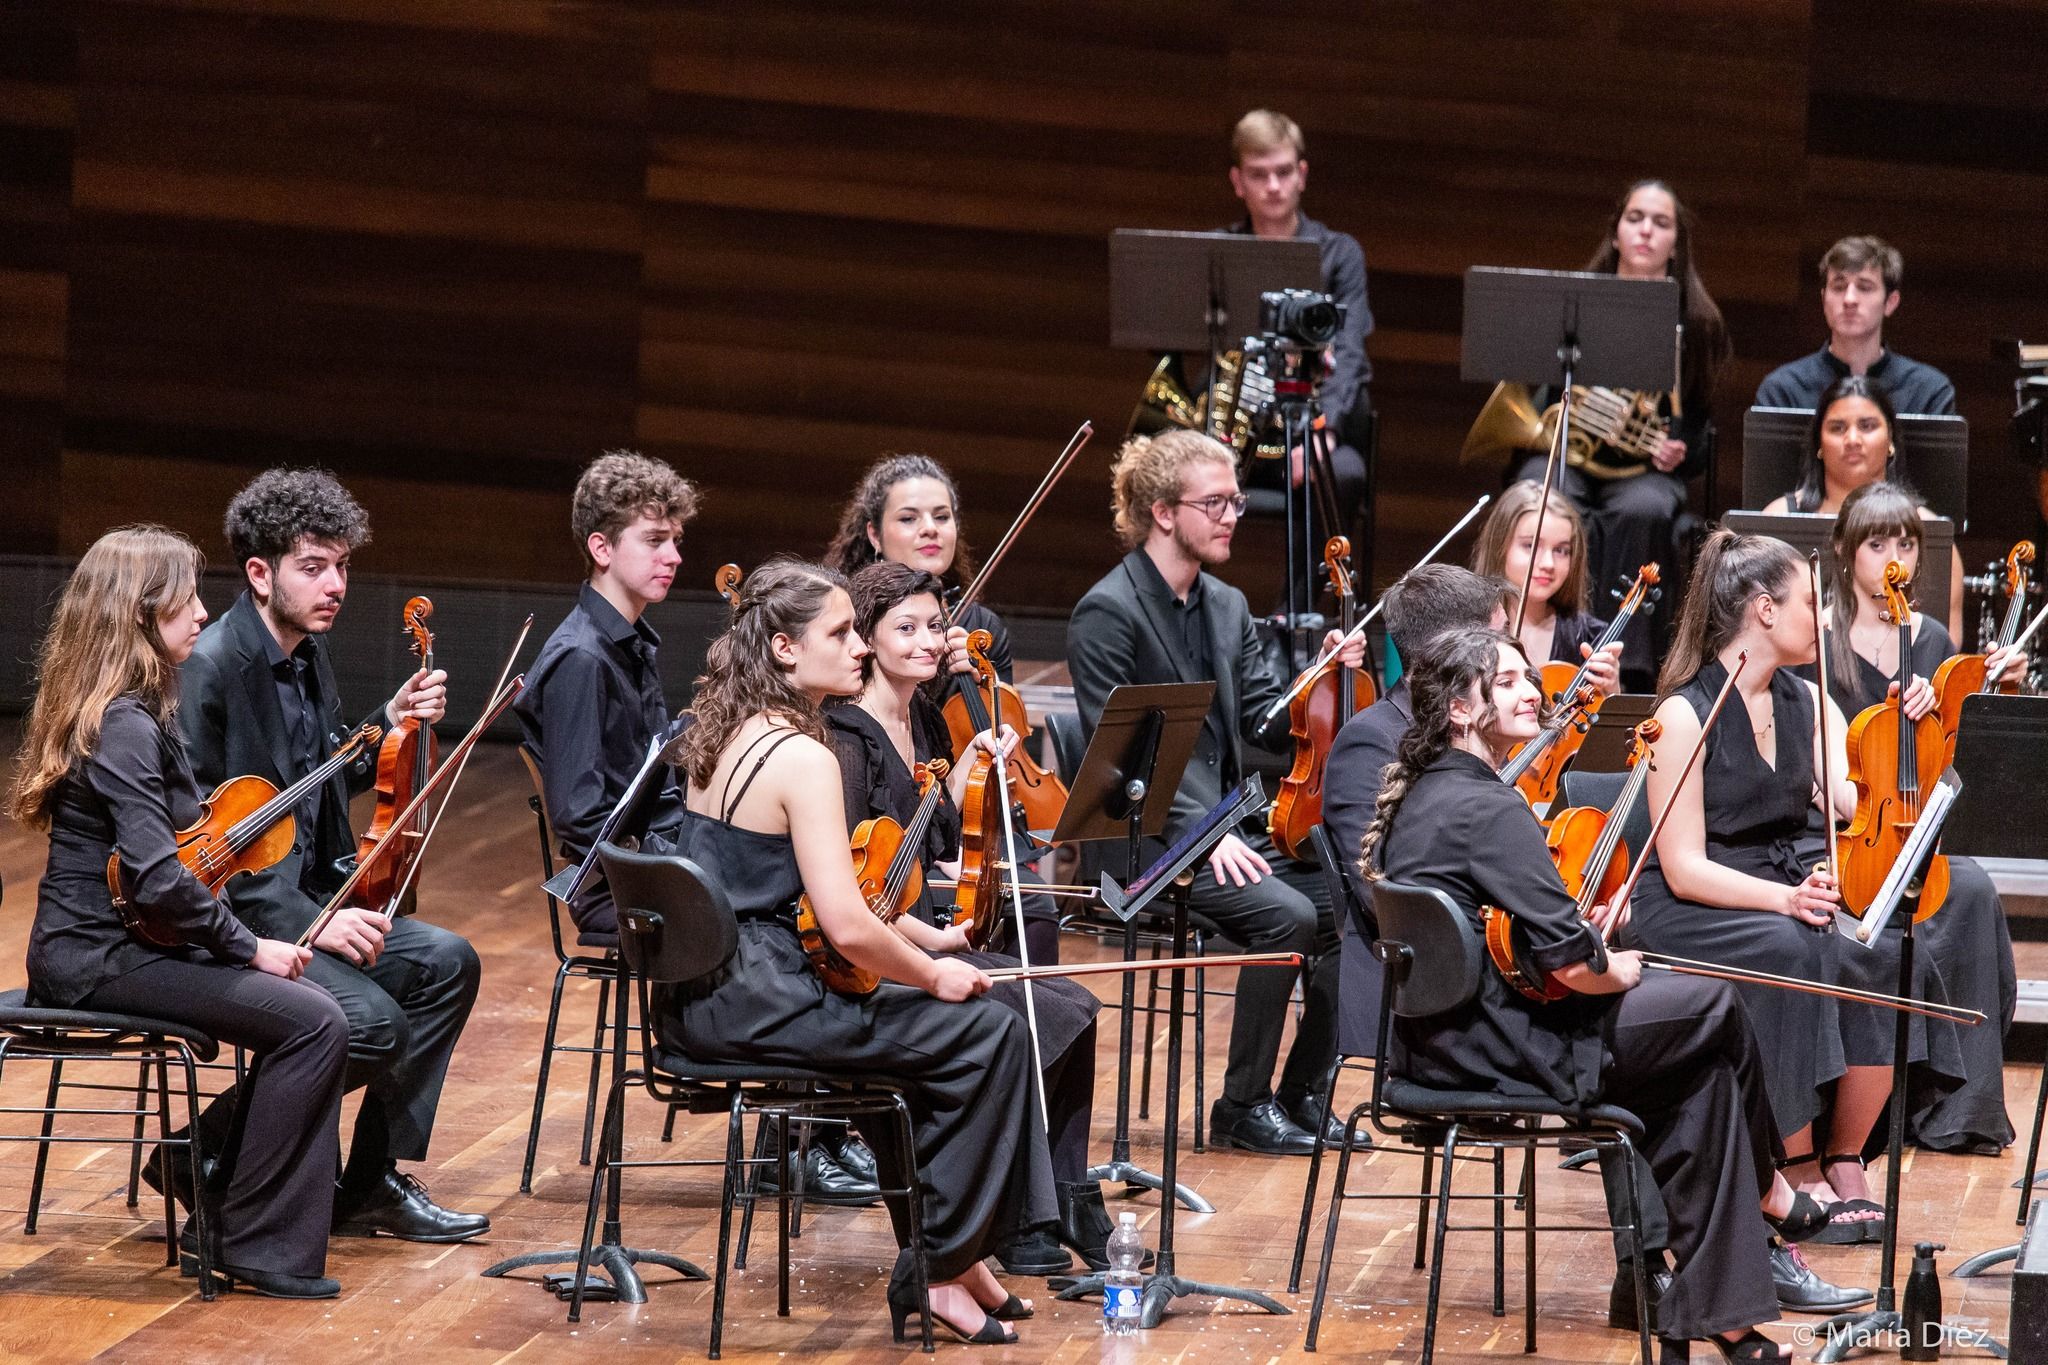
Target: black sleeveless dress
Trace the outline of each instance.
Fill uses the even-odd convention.
[[[721,880],[739,920],[739,942],[733,962],[708,986],[673,988],[657,993],[655,1028],[666,1043],[705,1060],[769,1063],[887,1077],[907,1084],[925,1222],[923,1233],[932,1282],[954,1279],[1026,1230],[1058,1220],[1046,1140],[1033,1110],[1030,1053],[1022,1019],[986,997],[951,1005],[912,987],[888,982],[859,1000],[831,991],[811,968],[795,930],[795,906],[803,890],[792,841],[686,810],[672,847]],[[861,1126],[888,1180],[904,1166],[887,1124]],[[892,1199],[890,1213],[901,1248],[893,1279],[906,1285],[911,1278],[907,1207]],[[729,817],[766,753],[723,808]]]
[[[1806,812],[1813,794],[1812,697],[1806,684],[1781,668],[1772,677],[1771,692],[1778,739],[1775,768],[1764,761],[1748,725],[1747,714],[1733,697],[1709,732],[1700,765],[1707,857],[1721,866],[1784,885],[1796,885],[1823,855],[1821,844],[1809,837]],[[1633,896],[1633,940],[1651,951],[1833,983],[1843,949],[1834,934],[1766,909],[1715,907],[1680,899],[1669,889],[1654,854]],[[1822,1089],[1846,1069],[1840,1012],[1833,998],[1761,985],[1737,985],[1757,1037],[1765,1042],[1763,1058],[1772,1111],[1780,1134],[1793,1134],[1820,1115],[1825,1104]],[[1718,660],[1710,662],[1679,692],[1703,722],[1728,672]]]

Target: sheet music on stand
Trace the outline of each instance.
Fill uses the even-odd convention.
[[[1837,934],[1867,949],[1876,943],[1904,894],[1909,878],[1927,861],[1943,825],[1961,789],[1961,782],[1952,768],[1946,771],[1922,804],[1916,823],[1880,890],[1877,899],[1860,920],[1841,911],[1834,916]]]
[[[543,890],[566,905],[587,889],[589,883],[599,870],[597,848],[613,838],[628,812],[632,810],[649,789],[650,775],[658,770],[682,736],[677,734],[665,741],[660,734],[651,739],[643,762],[618,802],[607,816],[582,861],[558,873],[543,884]]]
[[[1127,922],[1193,862],[1207,854],[1211,846],[1249,812],[1265,803],[1261,778],[1254,774],[1246,777],[1191,827],[1188,831],[1127,886],[1119,888],[1107,872],[1101,874],[1100,893],[1106,907]]]

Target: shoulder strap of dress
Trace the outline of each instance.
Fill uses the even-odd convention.
[[[736,794],[723,803],[719,819],[728,824],[766,762],[782,744],[800,732],[790,727],[773,727],[765,731],[755,739],[741,755],[728,776],[726,787],[729,792],[733,778],[755,749],[765,740],[774,737],[774,741],[754,762]]]

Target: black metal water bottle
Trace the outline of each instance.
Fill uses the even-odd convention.
[[[1946,1247],[1942,1244],[1920,1242],[1916,1244],[1914,1261],[1904,1290],[1901,1327],[1905,1338],[1899,1357],[1906,1361],[1938,1361],[1941,1353],[1943,1310],[1938,1274],[1933,1253]]]

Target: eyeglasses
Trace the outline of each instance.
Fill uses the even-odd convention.
[[[1226,510],[1241,517],[1247,509],[1249,497],[1240,493],[1235,495],[1213,495],[1200,499],[1191,500],[1183,499],[1177,501],[1176,505],[1200,509],[1212,522],[1222,522]]]

